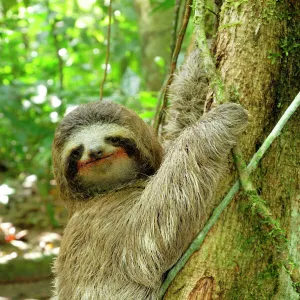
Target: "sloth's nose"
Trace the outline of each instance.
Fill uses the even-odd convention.
[[[102,150],[101,146],[91,146],[89,149],[89,150],[88,154],[90,158],[94,159],[98,159],[102,157],[103,153],[103,148]]]

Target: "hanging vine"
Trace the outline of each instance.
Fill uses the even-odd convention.
[[[154,120],[154,127],[157,134],[160,126],[163,122],[164,114],[168,104],[168,91],[169,87],[173,80],[173,75],[176,69],[178,56],[180,52],[182,44],[186,31],[187,26],[190,18],[192,8],[193,0],[186,0],[185,9],[182,25],[179,31],[176,43],[172,57],[169,71],[167,79],[163,86],[161,94],[159,98],[156,114]],[[163,99],[162,104],[160,99]]]

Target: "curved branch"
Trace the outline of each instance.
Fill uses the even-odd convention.
[[[179,16],[179,12],[180,8],[181,0],[177,0],[175,1],[174,12],[174,19],[173,24],[172,39],[171,50],[171,54],[173,54],[176,44],[177,36],[177,32]],[[171,58],[172,60],[172,57]]]
[[[184,37],[185,35],[191,12],[193,0],[187,0],[186,2],[185,11],[181,28],[178,35],[177,40],[174,51],[172,57],[169,73],[168,78],[166,82],[163,86],[163,89],[161,94],[159,98],[157,109],[155,117],[154,127],[156,131],[156,133],[158,133],[160,125],[161,124],[164,117],[164,113],[166,108],[167,108],[168,102],[168,91],[169,87],[173,80],[173,74],[175,71],[177,64],[178,55],[179,55]],[[163,98],[163,102],[162,105],[160,105],[160,98]]]
[[[194,23],[196,35],[196,39],[198,47],[201,51],[201,58],[203,62],[203,66],[207,74],[211,88],[212,88],[216,102],[219,104],[227,102],[227,96],[223,82],[220,75],[218,73],[214,62],[213,61],[207,41],[206,37],[205,28],[205,12],[206,0],[199,0],[195,2],[195,6]]]

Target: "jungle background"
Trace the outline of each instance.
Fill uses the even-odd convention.
[[[58,250],[62,229],[67,220],[67,213],[59,202],[51,167],[51,146],[55,128],[64,115],[80,104],[99,100],[100,84],[104,74],[107,44],[108,10],[109,1],[81,0],[58,1],[54,0],[32,0],[26,1],[2,0],[0,4],[0,163],[0,296],[16,299],[34,298],[39,299],[49,298],[50,292],[50,263]],[[157,102],[157,93],[161,86],[170,60],[173,16],[173,1],[159,2],[121,0],[113,2],[110,55],[107,78],[104,88],[104,100],[109,99],[125,105],[134,110],[148,123],[153,119]]]
[[[104,73],[108,42],[109,0],[0,0],[0,299],[48,299],[50,295],[51,263],[58,251],[63,228],[67,221],[67,214],[60,202],[51,169],[51,146],[55,128],[64,115],[80,104],[99,100],[100,88]],[[206,25],[207,36],[216,58],[215,62],[226,84],[231,87],[231,94],[247,108],[255,118],[241,143],[248,162],[300,88],[299,64],[300,34],[300,4],[293,0],[222,0],[207,2]],[[300,278],[288,276],[279,254],[283,250],[273,242],[272,237],[258,218],[245,197],[240,194],[211,232],[199,253],[194,255],[168,291],[165,299],[299,299]],[[104,100],[110,99],[133,109],[148,123],[152,125],[163,85],[169,71],[176,38],[183,23],[186,1],[162,0],[114,0],[112,7],[112,20],[107,78],[103,90]],[[299,109],[254,177],[259,192],[268,202],[276,218],[281,221],[289,239],[289,249],[299,261],[300,243],[299,150]],[[192,18],[187,28],[177,65],[181,64],[194,43]],[[232,167],[231,174],[224,182],[220,192],[220,198],[237,177]],[[197,289],[205,282],[206,296],[199,296]]]

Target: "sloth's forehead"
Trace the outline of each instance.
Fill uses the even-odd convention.
[[[132,138],[132,133],[127,129],[116,124],[105,124],[97,123],[99,124],[94,124],[86,126],[75,132],[69,137],[65,145],[63,150],[63,154],[68,154],[73,149],[81,145],[86,146],[96,143],[105,143],[105,137],[118,136]]]

